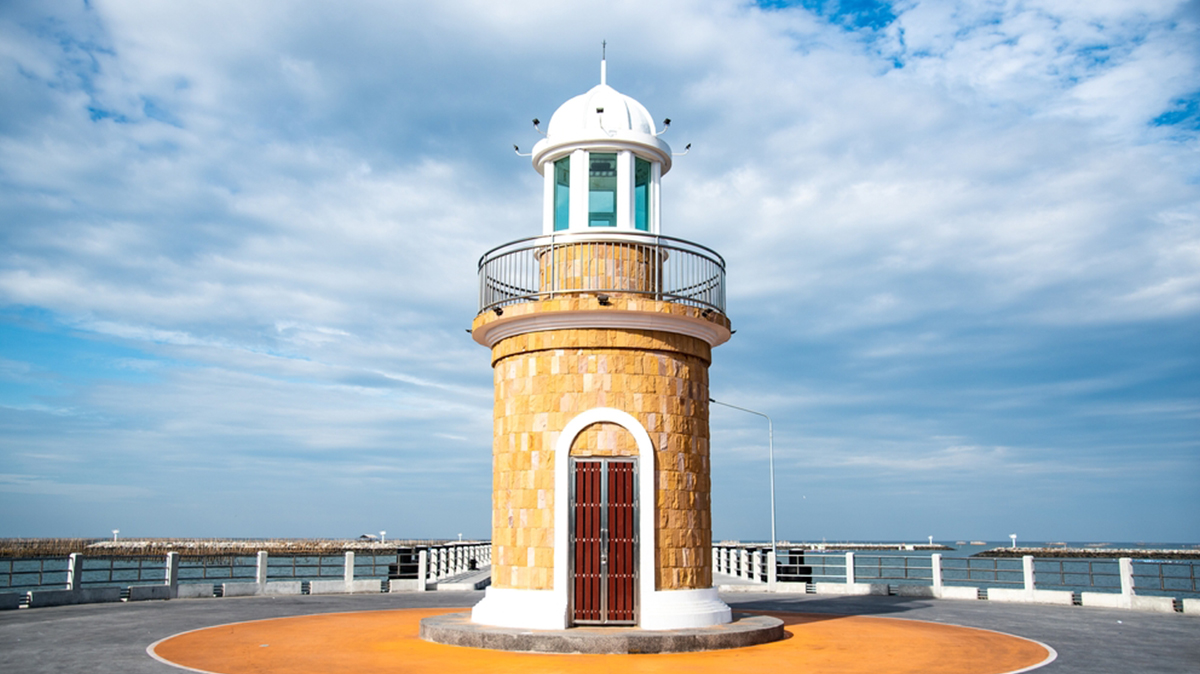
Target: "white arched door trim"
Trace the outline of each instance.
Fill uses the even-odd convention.
[[[554,553],[554,590],[564,603],[568,600],[570,566],[568,557],[570,526],[570,511],[568,495],[570,491],[570,450],[577,436],[589,426],[599,423],[617,424],[631,433],[637,446],[638,502],[638,585],[640,605],[655,592],[655,519],[656,513],[654,455],[654,448],[647,432],[638,420],[627,412],[615,408],[599,407],[584,411],[569,421],[559,436],[555,446]],[[639,604],[639,616],[642,608]]]
[[[553,587],[550,591],[488,587],[484,599],[472,609],[472,621],[486,625],[531,629],[564,629],[569,623],[567,612],[569,601],[569,485],[570,449],[576,437],[588,426],[598,423],[614,423],[628,430],[634,437],[638,450],[638,598],[638,620],[640,628],[652,630],[687,629],[731,622],[731,610],[719,597],[715,588],[656,591],[656,479],[654,449],[647,431],[632,415],[614,408],[600,407],[582,412],[568,422],[555,442],[554,552]]]

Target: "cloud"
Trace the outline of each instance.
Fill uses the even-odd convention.
[[[1067,475],[1066,493],[1085,499],[1123,470],[1146,469],[1169,484],[1147,508],[1183,510],[1199,504],[1178,478],[1200,471],[1199,447],[1187,437],[1197,404],[1194,336],[1200,304],[1200,133],[1193,122],[1200,54],[1195,3],[1169,2],[640,3],[538,2],[297,4],[285,13],[265,4],[101,2],[64,6],[13,5],[0,14],[0,317],[7,343],[0,365],[5,470],[38,484],[119,486],[131,469],[145,470],[191,505],[223,502],[207,522],[180,509],[171,516],[196,529],[245,531],[236,511],[261,505],[258,487],[283,500],[311,499],[302,527],[281,511],[264,520],[314,536],[360,528],[357,505],[336,505],[337,496],[358,495],[385,510],[393,492],[431,494],[436,523],[456,532],[466,517],[486,536],[491,394],[488,353],[464,334],[476,309],[475,262],[489,247],[540,232],[540,177],[510,151],[538,139],[528,122],[595,84],[599,43],[608,39],[609,82],[675,123],[665,140],[693,147],[664,180],[665,232],[711,246],[728,260],[729,310],[739,334],[714,354],[713,395],[770,412],[777,420],[785,480],[802,480],[807,465],[853,491],[855,476],[885,472],[942,483],[960,474]],[[714,413],[714,447],[751,462],[761,456],[759,430]],[[223,477],[205,488],[180,486],[195,474]],[[36,455],[70,458],[42,473]],[[482,496],[432,484],[481,484]],[[55,534],[67,527],[62,518],[42,521]],[[483,514],[465,515],[461,503],[477,501]]]

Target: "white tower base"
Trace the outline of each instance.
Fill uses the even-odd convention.
[[[501,627],[552,630],[562,630],[568,627],[568,603],[566,594],[547,590],[527,590],[488,587],[484,598],[472,610],[471,619],[473,623]],[[641,597],[638,628],[649,630],[670,630],[712,626],[732,622],[731,609],[719,597],[716,588],[685,590],[655,591]]]

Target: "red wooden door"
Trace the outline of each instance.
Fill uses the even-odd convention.
[[[572,528],[573,577],[572,582],[572,621],[578,624],[636,624],[636,550],[635,463],[626,459],[573,459]]]

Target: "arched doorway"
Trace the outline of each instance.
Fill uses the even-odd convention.
[[[640,604],[647,590],[644,583],[654,581],[653,560],[654,467],[653,448],[644,427],[630,414],[611,408],[592,408],[569,421],[556,445],[556,480],[567,497],[557,501],[556,523],[556,555],[555,586],[565,590],[567,624],[612,625],[640,625]]]

